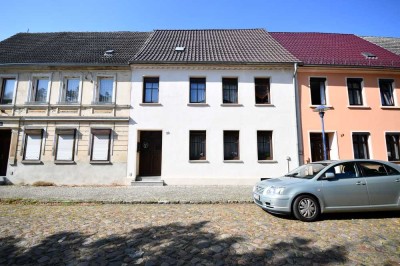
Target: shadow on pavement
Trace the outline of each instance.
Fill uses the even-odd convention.
[[[323,214],[321,217],[322,220],[343,220],[364,219],[374,219],[395,218],[400,218],[400,211],[380,211],[378,212],[367,212],[347,213],[333,213]]]
[[[145,265],[159,265],[164,262],[170,265],[205,264],[220,265],[259,265],[272,264],[277,265],[288,264],[310,264],[315,261],[318,265],[343,263],[347,261],[347,250],[345,246],[333,246],[322,249],[313,245],[312,240],[304,238],[292,238],[289,242],[284,241],[269,244],[267,248],[255,248],[243,238],[229,235],[217,235],[206,228],[207,221],[186,225],[179,223],[173,223],[163,226],[155,226],[136,229],[125,235],[111,235],[101,239],[96,239],[92,236],[74,232],[61,232],[47,237],[38,245],[25,249],[23,247],[29,239],[20,239],[9,237],[0,239],[0,265],[25,264],[58,265],[62,264],[73,265],[112,264],[119,265],[123,263]]]

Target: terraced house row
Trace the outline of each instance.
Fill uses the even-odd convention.
[[[383,48],[388,41],[364,38],[349,34],[301,33],[270,33],[262,29],[243,30],[158,30],[151,32],[90,32],[20,33],[0,42],[0,153],[0,174],[7,182],[32,184],[37,181],[46,181],[58,184],[91,185],[101,184],[142,185],[169,184],[252,184],[263,177],[277,176],[305,162],[322,160],[323,150],[320,118],[314,109],[322,104],[329,109],[325,115],[326,146],[329,159],[370,158],[400,162],[400,57],[392,47]],[[390,42],[399,40],[389,37]]]

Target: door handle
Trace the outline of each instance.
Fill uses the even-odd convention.
[[[360,181],[358,181],[357,183],[356,181],[356,185],[364,185],[367,184]]]
[[[400,179],[399,178],[394,181],[396,182],[400,182]]]

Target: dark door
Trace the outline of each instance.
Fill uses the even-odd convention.
[[[161,176],[162,148],[162,131],[141,131],[140,134],[140,145],[139,152],[140,156],[139,163],[139,176]]]
[[[320,161],[324,160],[324,155],[322,143],[323,143],[322,138],[322,133],[310,133],[311,156],[313,158],[311,158],[313,162]],[[325,133],[326,150],[327,154],[327,160],[331,159],[330,158],[329,153],[329,139],[328,134]]]
[[[11,130],[0,130],[0,176],[6,176],[8,161],[10,145],[11,137]]]

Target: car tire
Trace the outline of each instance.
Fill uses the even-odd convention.
[[[295,217],[299,220],[306,222],[311,222],[315,221],[319,218],[320,212],[320,208],[317,200],[315,197],[308,195],[301,195],[295,199],[293,206],[293,213]]]

